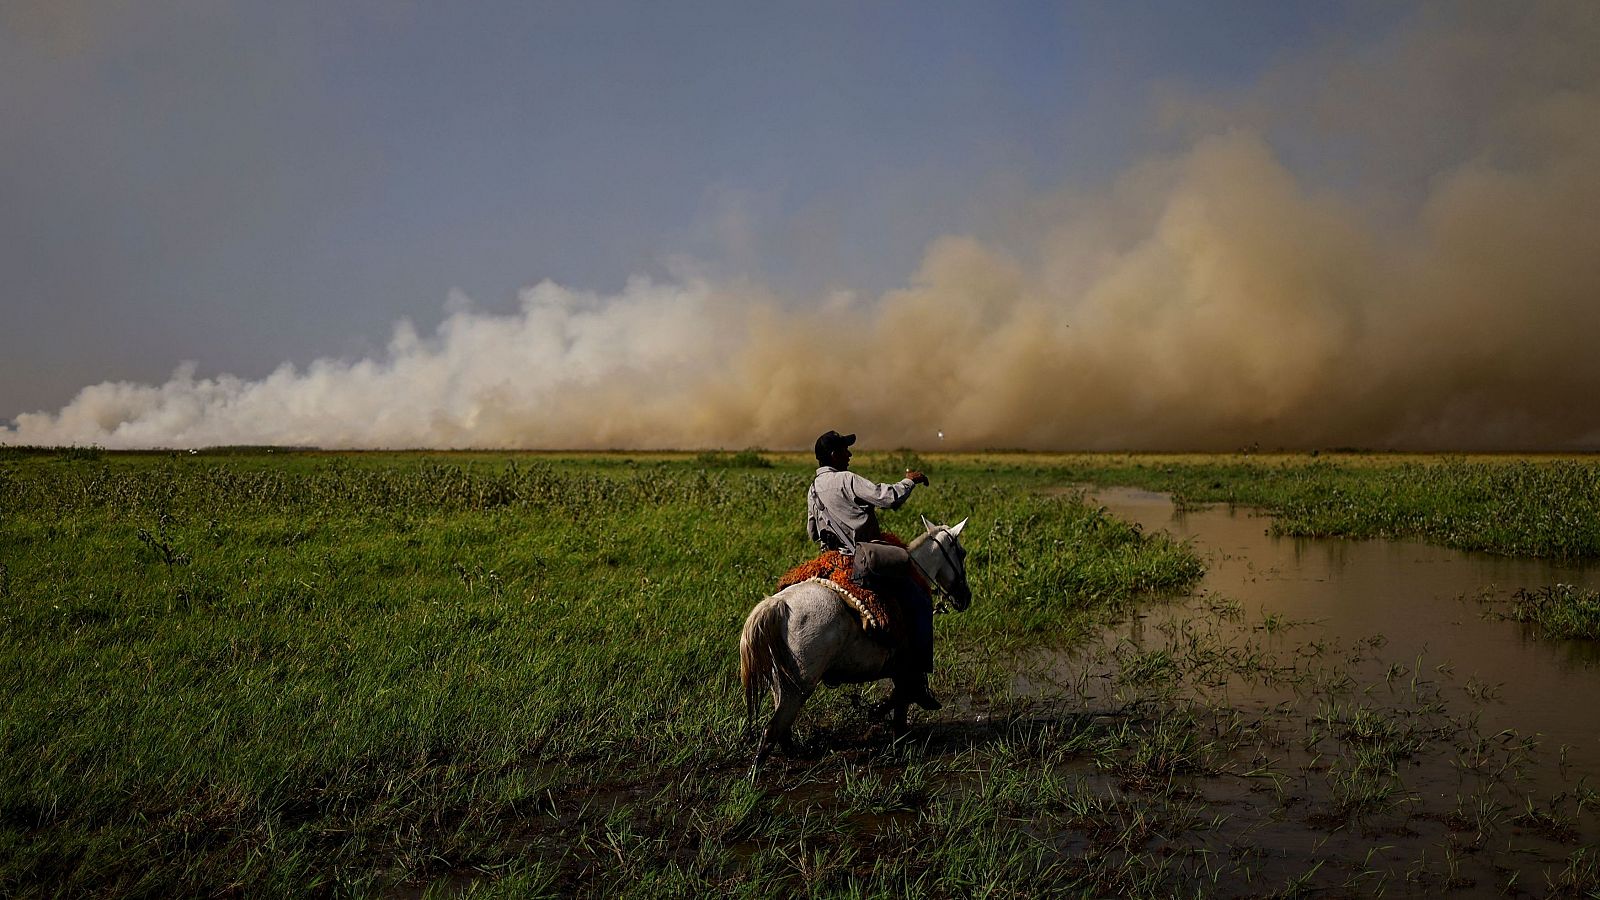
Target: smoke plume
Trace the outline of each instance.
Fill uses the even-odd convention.
[[[1164,145],[1105,187],[1066,189],[1012,213],[998,235],[937,239],[905,287],[872,299],[795,303],[752,285],[636,280],[615,296],[596,296],[546,282],[524,291],[513,315],[458,308],[429,336],[402,322],[375,358],[285,366],[261,380],[200,376],[183,367],[165,384],[103,383],[86,388],[60,412],[19,415],[0,442],[138,447],[261,443],[339,447],[532,447],[587,448],[804,447],[823,429],[859,430],[874,446],[1197,449],[1342,446],[1471,449],[1600,447],[1600,358],[1591,345],[1600,332],[1600,52],[1600,4],[1428,8],[1388,33],[1358,46],[1331,46],[1280,66],[1251,88],[1226,97],[1170,93],[1161,111]]]

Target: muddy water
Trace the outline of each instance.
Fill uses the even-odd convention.
[[[1547,749],[1571,748],[1566,757],[1578,770],[1600,778],[1600,643],[1544,639],[1535,628],[1495,618],[1478,598],[1486,591],[1502,599],[1514,590],[1566,583],[1600,588],[1600,567],[1460,552],[1414,542],[1279,537],[1269,534],[1270,516],[1221,506],[1179,511],[1166,495],[1133,489],[1095,489],[1089,498],[1118,517],[1190,542],[1207,560],[1208,572],[1200,589],[1240,602],[1256,622],[1273,616],[1304,625],[1293,631],[1347,644],[1377,638],[1372,656],[1378,664],[1450,671],[1455,681],[1480,691],[1482,724],[1489,730],[1511,729],[1522,735],[1536,735]]]

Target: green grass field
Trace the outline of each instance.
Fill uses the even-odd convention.
[[[740,850],[727,832],[748,794],[734,643],[745,612],[808,550],[802,528],[809,466],[739,466],[737,457],[543,457],[279,454],[224,455],[9,454],[0,470],[0,679],[0,892],[52,894],[64,890],[151,894],[369,892],[471,870],[510,894],[545,887],[602,892],[655,871],[703,883],[768,885],[788,880],[784,841]],[[909,533],[919,512],[950,522],[971,515],[974,610],[941,620],[945,691],[1005,702],[1014,648],[1073,640],[1105,606],[1183,587],[1200,572],[1193,556],[1068,500],[1038,496],[1031,474],[936,466],[936,483],[885,524]],[[837,694],[812,704],[803,723],[810,731],[846,728],[852,714]],[[607,835],[641,833],[621,872]],[[862,470],[888,477],[890,461],[868,459]]]
[[[1456,546],[1559,556],[1596,555],[1596,467],[1587,463],[1420,461],[1358,467],[1301,458],[1267,461],[1100,457],[862,455],[855,468],[885,481],[915,463],[934,478],[884,524],[911,535],[919,513],[949,523],[968,516],[973,609],[939,619],[940,689],[952,710],[933,739],[896,745],[865,721],[859,691],[823,691],[801,717],[803,751],[750,784],[735,648],[742,617],[788,567],[807,558],[803,499],[812,464],[799,456],[746,454],[593,455],[0,452],[0,894],[283,895],[470,891],[483,896],[575,895],[1026,895],[1048,888],[1090,893],[1190,890],[1213,869],[1183,869],[1149,850],[1152,834],[1205,821],[1206,810],[1171,785],[1174,775],[1208,771],[1225,741],[1187,709],[1103,721],[1061,714],[1018,676],[1045,653],[1076,648],[1132,602],[1180,592],[1202,574],[1197,556],[1050,489],[1092,480],[1174,490],[1182,499],[1267,505],[1292,533],[1415,536]],[[1106,793],[1082,765],[1146,789]]]

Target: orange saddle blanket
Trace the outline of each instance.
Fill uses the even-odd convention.
[[[829,581],[840,590],[844,602],[860,615],[864,628],[880,637],[900,642],[906,638],[906,617],[902,612],[898,597],[873,591],[853,580],[853,559],[835,550],[828,550],[815,558],[792,569],[779,580],[778,590],[812,579]],[[884,532],[880,538],[883,542],[904,547],[905,543],[892,533]]]

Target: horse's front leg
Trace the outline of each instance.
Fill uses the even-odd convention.
[[[897,739],[904,737],[909,732],[908,721],[908,704],[896,704],[893,711],[891,726],[894,734]]]
[[[875,721],[884,721],[890,726],[896,737],[903,737],[908,731],[908,705],[897,703],[892,697],[875,706],[871,713],[871,718]]]
[[[898,698],[900,693],[896,690],[890,696],[873,707],[870,713],[870,718],[874,721],[883,721],[889,724],[897,738],[903,736],[908,732],[908,712],[909,704],[901,702]]]

